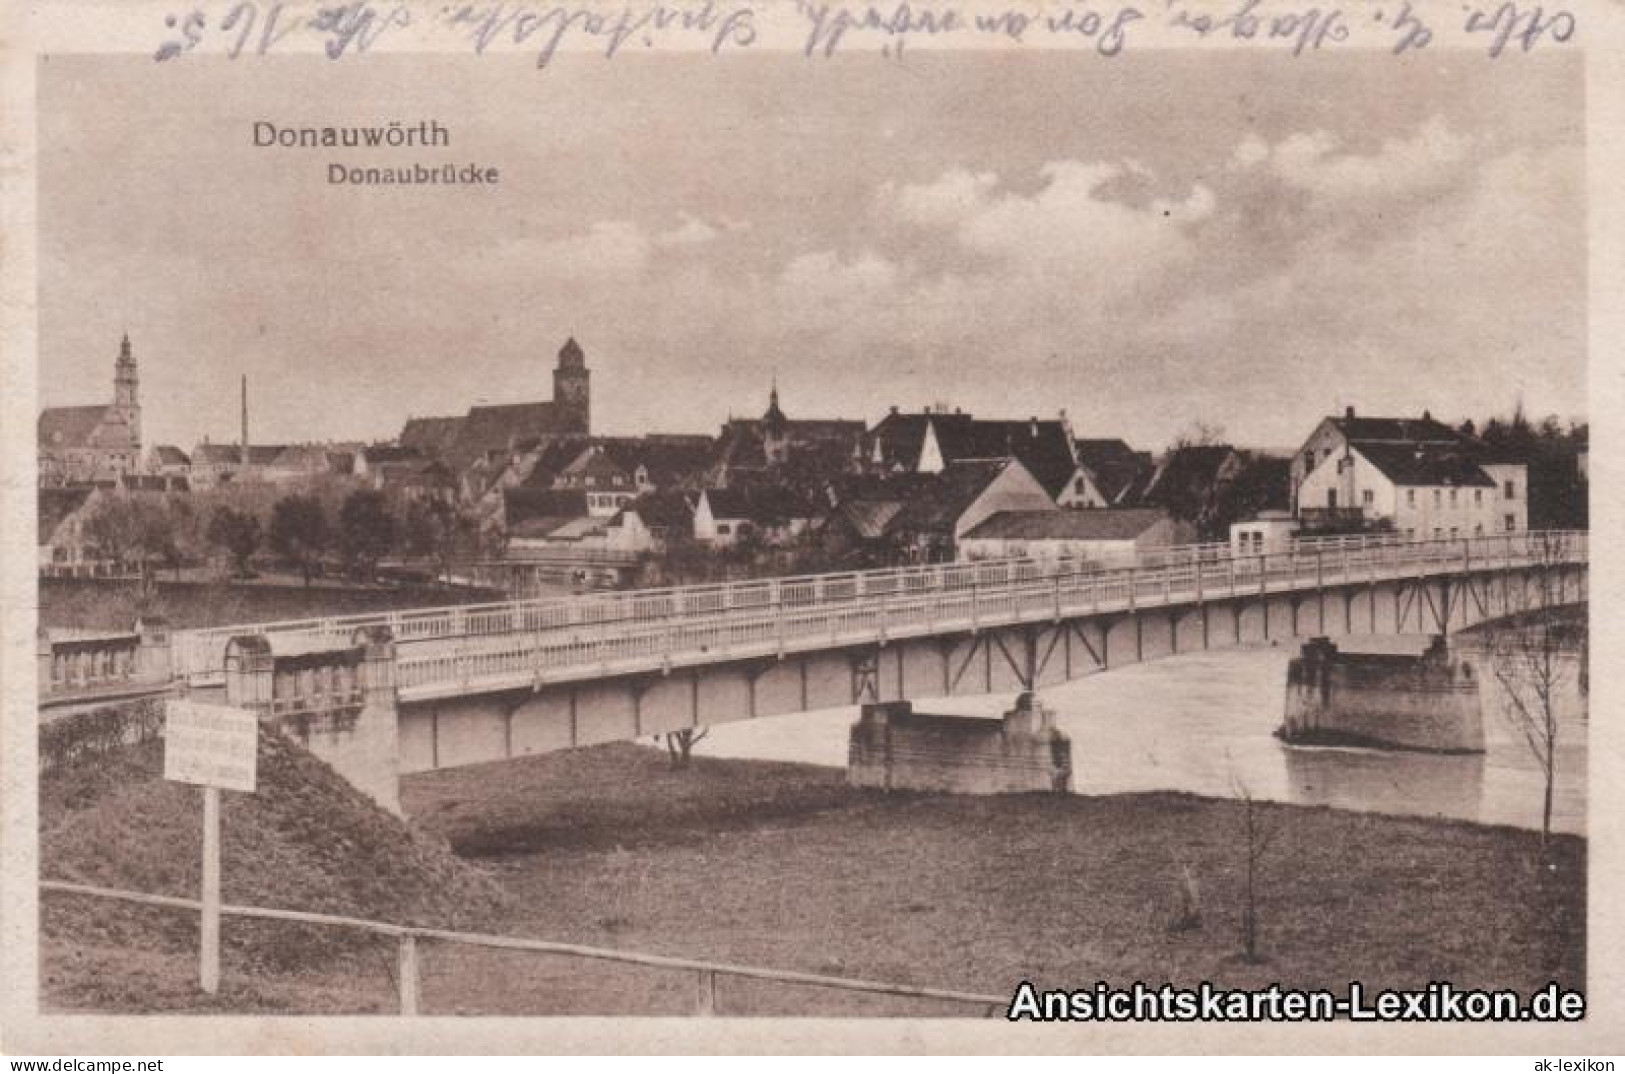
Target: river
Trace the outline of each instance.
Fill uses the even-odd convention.
[[[1043,690],[1040,695],[1073,743],[1074,791],[1085,794],[1173,790],[1232,797],[1240,787],[1256,798],[1372,812],[1442,817],[1539,829],[1543,779],[1531,749],[1503,714],[1505,696],[1476,656],[1482,683],[1486,752],[1472,756],[1367,749],[1287,746],[1273,735],[1282,720],[1287,665],[1295,646],[1187,654],[1120,669]],[[726,757],[802,762],[845,767],[848,730],[858,710],[844,708],[715,726],[695,752]],[[1584,834],[1586,806],[1587,714],[1572,660],[1561,688],[1553,829]],[[920,711],[997,716],[1013,698],[996,696],[916,702]],[[1371,651],[1421,651],[1425,638],[1349,640]]]

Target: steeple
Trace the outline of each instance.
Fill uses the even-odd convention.
[[[566,431],[583,434],[590,434],[590,372],[587,367],[583,350],[574,338],[569,337],[559,351],[557,364],[553,374],[554,386],[553,397],[555,410],[565,416]]]
[[[770,404],[762,419],[764,423],[775,426],[783,424],[787,419],[780,406],[775,374],[770,391]]]
[[[107,412],[106,422],[112,426],[123,425],[125,430],[122,435],[130,452],[130,465],[124,468],[132,468],[140,453],[141,433],[138,368],[127,331],[122,335],[119,352],[115,367],[115,389],[113,403]]]
[[[138,407],[138,370],[136,361],[133,355],[129,337],[127,333],[122,336],[119,354],[115,369],[115,392],[114,405],[122,409],[131,410]]]

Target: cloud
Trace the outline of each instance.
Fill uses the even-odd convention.
[[[1373,153],[1361,154],[1343,151],[1338,137],[1326,131],[1292,134],[1272,147],[1252,134],[1237,146],[1231,163],[1244,171],[1263,165],[1288,184],[1328,198],[1348,198],[1375,193],[1401,193],[1435,188],[1456,179],[1470,147],[1470,140],[1454,132],[1441,117],[1434,116],[1419,127],[1410,137],[1386,139]]]
[[[543,270],[572,278],[588,277],[602,279],[631,278],[644,273],[651,255],[652,241],[637,224],[624,220],[606,220],[594,223],[587,232],[543,243],[537,251],[537,257]]]
[[[907,223],[926,227],[951,226],[984,209],[989,196],[998,184],[998,176],[991,172],[974,173],[962,168],[952,168],[936,180],[925,184],[883,184],[876,198],[883,211],[892,212]]]

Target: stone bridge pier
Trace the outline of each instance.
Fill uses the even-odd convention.
[[[396,680],[396,645],[386,627],[364,627],[357,631],[350,644],[326,645],[268,635],[246,635],[231,639],[226,648],[226,703],[246,708],[289,735],[388,811],[399,814],[399,711]]]

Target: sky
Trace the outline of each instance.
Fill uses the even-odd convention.
[[[1586,415],[1583,71],[1567,53],[1525,58],[1515,80],[1474,55],[1420,54],[1407,59],[1147,50],[1109,60],[1062,53],[843,54],[827,61],[780,55],[560,57],[543,72],[524,57],[373,56],[337,65],[315,57],[153,64],[141,57],[52,57],[40,67],[40,404],[105,402],[121,333],[129,331],[140,366],[146,443],[236,439],[239,376],[250,376],[251,439],[260,442],[392,437],[409,416],[459,414],[475,403],[547,399],[555,352],[574,335],[592,367],[595,432],[709,432],[730,415],[759,415],[775,379],[789,416],[864,418],[942,401],[988,417],[1069,416],[1079,436],[1119,436],[1154,449],[1201,422],[1243,445],[1294,448],[1327,412],[1484,416],[1522,401],[1532,414]],[[449,150],[256,149],[251,125],[366,125],[433,118],[451,130]],[[367,166],[478,162],[501,170],[496,187],[364,189],[326,184],[328,162]]]

